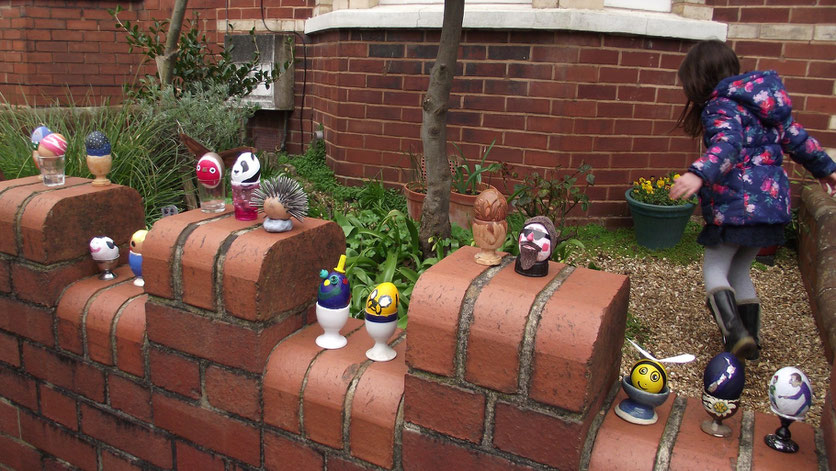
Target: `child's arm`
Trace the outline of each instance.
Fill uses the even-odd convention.
[[[824,151],[818,141],[807,133],[803,126],[790,117],[789,117],[785,126],[781,145],[783,150],[795,161],[800,164],[819,180],[824,190],[832,195],[836,193],[836,163]]]
[[[739,159],[744,139],[743,130],[735,102],[725,99],[714,99],[707,104],[702,116],[702,122],[704,129],[704,140],[706,144],[706,150],[704,154],[690,165],[688,171],[701,178],[705,184],[709,185],[721,182],[732,169]]]

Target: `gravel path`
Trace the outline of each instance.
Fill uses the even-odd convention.
[[[682,266],[663,260],[587,255],[601,270],[628,275],[631,280],[629,311],[646,330],[643,347],[659,359],[682,353],[694,353],[698,359],[687,365],[666,365],[670,378],[669,386],[675,394],[698,398],[702,395],[702,374],[709,360],[723,349],[719,329],[709,315],[704,303],[701,261]],[[809,377],[814,393],[813,404],[805,420],[815,427],[819,426],[824,397],[829,387],[830,370],[812,315],[807,294],[803,286],[794,252],[782,248],[773,267],[755,263],[752,272],[752,277],[762,304],[761,357],[758,362],[746,362],[746,383],[741,402],[742,408],[771,414],[767,393],[767,384],[772,374],[783,366],[797,366]],[[621,368],[623,373],[628,373],[638,354],[626,341]]]

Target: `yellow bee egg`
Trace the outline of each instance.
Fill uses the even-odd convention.
[[[667,379],[667,373],[661,363],[647,359],[643,359],[636,362],[633,366],[631,372],[631,383],[637,388],[649,393],[659,393],[665,386]]]

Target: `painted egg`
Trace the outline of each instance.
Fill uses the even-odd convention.
[[[47,127],[42,125],[38,127],[32,132],[31,137],[31,142],[35,148],[37,147],[42,139],[47,135],[51,134],[51,130]]]
[[[320,276],[323,280],[319,287],[317,301],[319,305],[331,309],[337,309],[345,307],[350,303],[351,297],[350,285],[345,273],[344,267],[346,258],[345,255],[341,255],[338,265],[330,273],[325,270],[321,271]]]
[[[201,157],[197,163],[196,170],[198,181],[207,188],[215,188],[221,183],[223,176],[223,164],[219,155],[215,153],[210,152]]]
[[[809,380],[803,372],[794,367],[784,367],[775,372],[770,380],[768,394],[772,411],[782,417],[801,421],[811,406],[813,393]]]
[[[149,230],[142,229],[135,232],[132,236],[130,242],[130,251],[140,254],[142,253],[143,244]]]
[[[631,384],[635,387],[649,393],[659,393],[664,387],[667,381],[667,373],[661,363],[648,359],[641,359],[634,364],[631,370]]]
[[[705,369],[703,377],[704,391],[710,395],[716,398],[728,400],[735,400],[739,399],[743,391],[745,382],[744,367],[735,356],[728,352],[724,352],[717,355],[710,360]]]
[[[100,131],[93,131],[85,138],[85,144],[87,155],[94,156],[103,156],[111,154],[111,145],[105,134]]]
[[[90,240],[89,247],[92,258],[97,261],[112,260],[119,257],[119,249],[112,239],[106,236],[97,236]]]
[[[397,308],[399,300],[399,294],[398,290],[394,284],[390,282],[378,284],[375,288],[369,295],[365,307],[365,311],[366,317],[372,316],[382,318],[388,318],[392,317],[397,318]]]
[[[261,169],[260,162],[256,156],[249,152],[243,152],[238,158],[234,164],[231,171],[231,181],[233,184],[254,183],[259,182],[261,173]]]
[[[42,138],[38,146],[38,152],[41,156],[50,157],[55,157],[64,155],[66,151],[68,143],[65,137],[58,133],[51,133]]]

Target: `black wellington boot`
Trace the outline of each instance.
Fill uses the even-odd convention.
[[[745,303],[737,306],[741,321],[746,329],[755,341],[756,347],[750,355],[745,358],[749,360],[756,360],[759,358],[760,342],[759,336],[760,324],[760,303]]]
[[[742,359],[748,358],[753,352],[757,352],[757,347],[755,341],[743,324],[738,312],[733,291],[726,289],[709,294],[707,301],[707,305],[720,329],[724,339],[725,351],[729,352]]]

